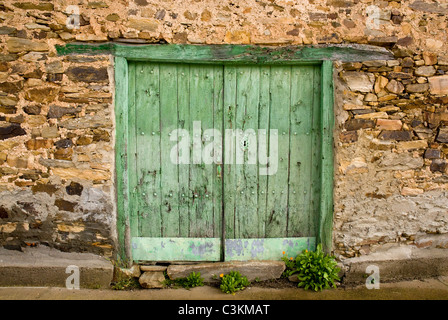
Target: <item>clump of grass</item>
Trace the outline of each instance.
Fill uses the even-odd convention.
[[[129,277],[131,278],[126,278],[118,281],[114,283],[112,283],[111,288],[114,290],[129,290],[140,289],[141,287],[139,282],[137,278]]]

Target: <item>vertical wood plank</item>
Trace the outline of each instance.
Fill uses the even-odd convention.
[[[258,200],[258,204],[259,234],[261,238],[265,238],[266,229],[266,225],[268,217],[267,204],[268,178],[267,174],[261,174],[260,171],[264,171],[267,167],[266,161],[269,156],[269,152],[268,148],[269,144],[269,130],[270,108],[270,88],[271,66],[260,66],[259,101],[259,105],[258,128],[262,130],[258,132]]]
[[[176,133],[178,123],[177,112],[178,108],[177,101],[178,90],[177,85],[177,69],[176,65],[170,64],[160,64],[159,68],[160,86],[160,146],[161,168],[162,182],[160,186],[160,190],[162,202],[161,207],[161,225],[163,237],[178,237],[180,233],[179,216],[179,202],[178,157],[176,154],[172,160],[171,150],[174,145],[171,141],[171,135]]]
[[[136,209],[136,205],[138,197],[137,186],[137,170],[136,165],[137,157],[136,134],[135,118],[136,114],[135,86],[136,84],[136,64],[131,62],[128,67],[128,82],[129,86],[128,97],[128,142],[127,146],[128,156],[127,167],[129,186],[129,202],[128,206],[130,222],[131,237],[138,236],[138,212]]]
[[[312,148],[311,160],[312,164],[311,173],[312,195],[310,199],[310,203],[313,210],[310,216],[311,221],[310,226],[309,235],[314,237],[318,234],[320,210],[321,202],[320,204],[321,194],[321,175],[322,165],[321,161],[322,153],[322,131],[321,127],[322,117],[322,85],[321,87],[322,79],[322,70],[321,66],[314,66],[313,94],[312,117],[313,121]]]
[[[180,237],[189,237],[189,232],[190,222],[192,218],[190,216],[192,200],[191,195],[190,188],[191,150],[190,146],[192,129],[192,121],[190,118],[190,66],[182,64],[178,66],[178,72],[177,76],[178,82],[178,91],[177,95],[178,103],[178,128],[185,130],[178,139],[179,142],[187,141],[188,150],[181,150],[189,153],[187,163],[179,164],[179,173],[178,177],[180,198],[179,203],[179,210],[180,218],[179,222],[180,226]]]
[[[190,183],[191,193],[193,197],[190,226],[190,237],[213,237],[214,226],[213,225],[213,218],[214,214],[213,209],[213,167],[209,165],[205,165],[202,160],[202,153],[204,149],[204,130],[213,127],[213,66],[198,65],[190,68],[190,115],[193,125],[196,121],[199,126],[196,131],[193,127],[193,148],[193,161],[190,171]]]
[[[293,237],[302,237],[309,236],[310,222],[310,215],[313,210],[310,204],[312,174],[311,176],[313,145],[312,146],[313,127],[312,114],[313,106],[313,81],[314,71],[313,66],[292,66],[291,83],[291,100],[290,139],[289,180],[289,195],[288,232],[288,236]]]
[[[235,177],[235,137],[231,134],[235,128],[236,92],[236,77],[237,67],[230,65],[224,67],[224,127],[225,131],[224,146],[224,166],[223,170],[224,188],[224,207],[225,239],[231,239],[235,238],[235,192],[236,188]]]
[[[129,187],[127,167],[128,167],[127,159],[128,129],[128,94],[129,90],[128,81],[129,77],[128,72],[128,64],[125,58],[120,57],[116,57],[114,61],[115,65],[115,93],[116,97],[115,104],[116,134],[115,150],[116,164],[116,173],[117,179],[116,183],[117,197],[117,219],[118,249],[119,257],[125,261],[132,258],[130,239],[131,237],[130,233],[129,202]]]
[[[213,169],[212,175],[213,177],[213,198],[212,196],[214,215],[214,237],[221,237],[223,232],[223,177],[222,173],[223,167],[223,121],[224,123],[223,113],[224,76],[224,70],[223,66],[214,66],[213,70],[214,74],[213,78],[214,82],[213,99],[213,103],[214,107],[213,112],[213,128],[217,130],[221,134],[218,136],[214,136],[213,139],[215,148],[214,151],[214,161],[212,165]]]
[[[270,121],[270,130],[278,130],[277,138],[278,144],[278,171],[268,177],[268,203],[267,207],[268,213],[268,217],[266,229],[266,237],[272,238],[277,237],[286,237],[287,223],[288,176],[289,150],[290,103],[290,88],[291,66],[276,66],[271,68],[270,90],[271,96]],[[272,148],[277,139],[270,139],[269,148]]]
[[[136,73],[139,79],[136,84],[136,135],[137,151],[137,179],[138,183],[137,188],[138,195],[137,206],[139,214],[139,220],[140,236],[157,237],[161,237],[161,194],[160,190],[161,178],[160,137],[160,116],[159,97],[160,93],[159,80],[159,65],[152,63],[138,63],[136,66]]]
[[[258,111],[259,87],[252,84],[258,84],[259,80],[259,69],[253,66],[241,66],[237,68],[237,83],[236,98],[237,102],[235,116],[235,128],[237,132],[235,143],[235,153],[236,157],[235,170],[235,176],[237,188],[235,191],[235,238],[251,238],[258,237],[257,191],[258,187],[257,146]],[[239,157],[243,161],[238,161]]]

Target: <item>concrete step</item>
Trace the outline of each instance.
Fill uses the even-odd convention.
[[[232,271],[238,271],[250,281],[256,281],[254,280],[262,281],[280,278],[285,268],[285,265],[283,261],[267,261],[242,261],[222,262],[181,265],[170,265],[167,269],[167,273],[170,279],[174,279],[186,277],[192,272],[200,272],[205,282],[220,282],[219,275],[222,274],[226,274]]]
[[[88,253],[74,253],[62,252],[58,250],[43,246],[32,248],[23,248],[22,252],[15,250],[7,250],[0,247],[0,286],[22,286],[45,287],[66,287],[67,278],[69,285],[75,285],[78,283],[75,278],[79,271],[79,288],[108,288],[112,280],[114,267],[111,262],[102,257]]]
[[[375,270],[379,272],[379,283],[396,282],[410,280],[434,278],[448,276],[448,250],[441,248],[419,248],[414,246],[404,245],[395,245],[380,251],[363,256],[345,260],[342,264],[343,272],[343,284],[349,286],[365,284],[367,279]],[[370,265],[370,271],[367,269]]]

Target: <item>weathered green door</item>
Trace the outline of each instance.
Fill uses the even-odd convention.
[[[279,259],[284,251],[293,256],[303,249],[314,247],[319,224],[321,145],[321,65],[286,65],[288,66],[170,64],[142,62],[129,62],[128,154],[129,206],[132,258],[138,261],[202,261],[272,259]]]

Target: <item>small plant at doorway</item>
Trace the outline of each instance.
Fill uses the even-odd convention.
[[[122,279],[118,281],[111,284],[111,288],[114,290],[129,290],[140,289],[141,287],[137,278],[131,277],[123,279]]]
[[[230,273],[225,275],[223,274],[220,275],[221,282],[220,284],[220,288],[224,293],[233,294],[233,296],[236,292],[244,289],[250,285],[250,283],[247,278],[247,277],[241,275],[240,272],[236,271],[230,271]]]
[[[282,259],[285,263],[286,269],[283,276],[288,277],[297,273],[298,281],[299,279],[298,287],[302,287],[306,290],[311,289],[315,291],[326,289],[332,287],[337,287],[335,282],[340,280],[338,274],[340,270],[338,267],[334,257],[323,252],[321,244],[318,244],[315,251],[303,250],[295,259],[284,255]]]
[[[200,286],[204,286],[203,279],[201,276],[200,272],[197,273],[193,272],[188,275],[188,276],[184,278],[180,278],[175,280],[176,285],[178,285],[182,287],[187,289],[196,287]]]

